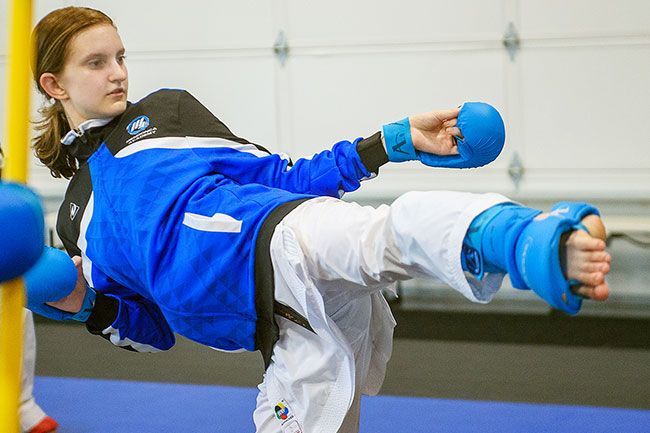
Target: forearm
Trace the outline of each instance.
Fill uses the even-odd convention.
[[[332,149],[321,152],[315,155],[310,159],[301,159],[282,173],[277,173],[278,187],[294,192],[339,197],[344,193],[354,191],[360,187],[361,182],[376,176],[381,165],[385,164],[388,160],[379,132],[365,139],[359,138],[352,142],[348,141],[342,141],[335,144]]]

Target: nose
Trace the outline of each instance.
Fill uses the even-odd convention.
[[[123,62],[119,63],[118,61],[114,61],[112,65],[111,75],[109,77],[111,81],[118,82],[125,81],[128,77],[128,72],[126,66]]]

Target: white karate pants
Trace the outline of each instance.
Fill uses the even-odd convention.
[[[384,379],[386,365],[391,355],[393,330],[395,322],[381,291],[392,287],[396,281],[417,278],[441,280],[475,302],[488,302],[501,285],[503,275],[488,275],[480,282],[463,272],[460,261],[462,241],[472,220],[487,208],[510,200],[500,195],[437,191],[433,192],[412,192],[402,195],[389,206],[369,207],[330,198],[311,199],[297,207],[276,227],[271,243],[271,254],[274,270],[276,300],[293,308],[308,319],[315,333],[276,315],[281,335],[274,348],[272,360],[260,385],[254,419],[258,433],[353,433],[358,431],[360,394],[377,394]]]

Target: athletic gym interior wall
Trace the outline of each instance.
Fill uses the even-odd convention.
[[[646,0],[453,0],[353,0],[304,1],[294,0],[196,0],[84,1],[40,0],[35,2],[35,21],[54,8],[72,4],[100,8],[115,19],[127,49],[131,100],[136,100],[161,87],[185,88],[192,92],[239,135],[293,157],[308,156],[341,140],[374,133],[381,124],[421,111],[457,105],[470,100],[486,100],[500,109],[507,123],[507,143],[504,152],[491,166],[475,170],[440,170],[409,163],[382,168],[381,176],[345,198],[372,203],[387,202],[406,190],[441,189],[501,192],[529,205],[543,206],[560,199],[586,199],[600,205],[615,237],[611,246],[615,261],[610,282],[618,301],[599,308],[612,314],[650,314],[650,253],[647,247],[650,229],[650,140],[647,129],[650,112],[650,2]],[[49,211],[55,210],[67,182],[50,178],[48,171],[33,162],[30,183],[41,193]],[[0,82],[5,84],[7,33],[0,31]],[[0,136],[4,136],[5,107],[0,105]],[[5,26],[7,2],[0,3],[0,15]]]

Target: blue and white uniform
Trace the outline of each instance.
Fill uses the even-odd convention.
[[[87,131],[72,131],[63,139],[77,157],[88,157],[71,182],[59,214],[58,231],[70,254],[83,254],[85,276],[90,286],[118,301],[117,315],[108,333],[114,343],[140,349],[168,349],[174,342],[172,330],[198,342],[224,350],[255,349],[256,313],[255,308],[254,253],[259,230],[269,214],[284,203],[324,195],[338,197],[344,192],[358,188],[360,180],[372,176],[360,160],[356,143],[342,142],[308,160],[302,159],[295,164],[233,135],[223,124],[186,91],[161,90],[132,105],[118,118],[111,121],[91,121],[86,124]]]
[[[503,274],[489,274],[480,281],[463,271],[460,258],[463,239],[472,220],[487,208],[509,200],[497,194],[477,195],[448,192],[407,193],[390,206],[366,207],[338,200],[343,192],[356,190],[362,180],[372,177],[387,159],[379,133],[362,140],[339,142],[331,149],[294,164],[236,136],[187,92],[163,89],[130,106],[116,119],[90,121],[64,138],[68,153],[82,163],[70,184],[58,217],[57,230],[69,254],[82,255],[87,282],[99,292],[87,326],[90,331],[111,340],[113,344],[137,351],[165,350],[174,345],[174,332],[204,344],[224,350],[268,348],[260,334],[277,326],[267,358],[269,364],[260,388],[254,419],[258,432],[356,432],[360,394],[378,393],[392,348],[392,333],[395,323],[382,293],[397,281],[416,277],[442,280],[475,302],[488,302],[501,284]],[[289,314],[273,317],[273,299],[289,309]],[[260,302],[270,295],[272,302]]]

